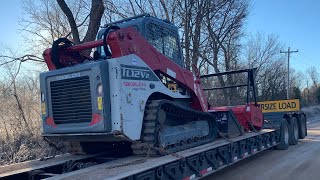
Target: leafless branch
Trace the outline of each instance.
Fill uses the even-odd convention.
[[[0,58],[6,58],[11,59],[11,60],[0,64],[0,66],[10,63],[17,61],[23,62],[28,61],[43,62],[44,62],[43,58],[38,57],[38,56],[27,54],[28,55],[24,55],[20,57],[13,57],[4,55],[0,55]]]

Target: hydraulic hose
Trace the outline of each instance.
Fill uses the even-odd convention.
[[[57,67],[55,68],[58,69],[65,67],[66,66],[62,63],[61,62],[59,56],[59,49],[66,48],[74,45],[75,44],[66,38],[60,38],[56,40],[55,40],[52,45],[51,52],[51,56],[53,64]]]
[[[106,57],[108,59],[112,57],[112,55],[107,45],[107,37],[111,29],[112,30],[116,30],[120,29],[120,27],[112,25],[110,26],[108,26],[105,30],[103,34],[103,46]]]

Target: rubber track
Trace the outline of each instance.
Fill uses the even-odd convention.
[[[157,117],[158,107],[161,101],[154,101],[147,103],[144,116],[143,123],[141,138],[141,141],[131,143],[131,147],[133,151],[133,154],[140,155],[149,155],[153,156],[158,154],[156,150],[153,148],[155,143],[156,133],[155,134],[156,127],[156,123]]]
[[[180,105],[167,100],[157,100],[150,102],[146,105],[141,136],[141,140],[137,142],[132,143],[131,148],[132,146],[133,153],[137,155],[161,155],[168,154],[168,152],[172,153],[186,149],[204,144],[214,140],[217,135],[215,117],[211,114],[199,111],[194,110]],[[160,122],[161,120],[161,116],[164,112],[166,115],[177,117],[183,121],[188,122],[187,120],[191,121],[195,119],[207,120],[212,123],[210,127],[213,131],[212,136],[205,136],[200,139],[194,140],[188,143],[178,144],[173,145],[175,146],[167,146],[164,151],[159,150],[158,145],[158,130],[161,129],[164,122]]]

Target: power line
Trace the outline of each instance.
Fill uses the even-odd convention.
[[[297,53],[298,51],[298,49],[294,51],[290,51],[290,47],[289,46],[287,51],[282,51],[281,49],[280,53],[286,53],[288,58],[288,66],[287,71],[288,69],[287,74],[287,99],[290,99],[290,84],[289,73],[290,75],[289,71],[290,65],[289,67],[290,63],[290,57],[291,53]]]

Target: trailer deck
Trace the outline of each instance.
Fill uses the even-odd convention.
[[[49,157],[41,159],[28,161],[9,165],[1,166],[0,169],[0,179],[42,179],[48,177],[56,176],[61,174],[70,172],[76,170],[111,161],[116,159],[120,157],[111,157],[112,155],[109,153],[98,153],[100,154],[76,155],[66,154],[53,157]],[[72,169],[69,165],[73,166],[73,165],[77,166]],[[125,157],[129,154],[124,154],[121,157]]]
[[[142,163],[134,163],[135,161],[144,160],[143,157],[139,157],[135,156],[121,159],[102,164],[78,171],[79,172],[73,172],[56,177],[50,178],[50,180],[55,179],[111,179],[154,179],[161,174],[160,180],[161,179],[190,179],[203,177],[245,158],[276,145],[276,131],[267,129],[259,133],[249,133],[229,140],[225,139],[220,139],[204,145],[192,148],[176,153],[177,156],[170,155],[159,157],[148,158]],[[248,143],[247,141],[259,139],[264,137],[265,143],[259,143],[262,145]],[[131,165],[125,165],[129,162],[133,162]],[[244,145],[241,150],[241,145],[240,141]],[[185,163],[185,168],[180,167]],[[184,157],[182,159],[176,156]],[[212,158],[209,157],[213,154]]]
[[[0,167],[0,177],[7,179],[14,179],[18,177],[21,179],[26,179],[30,178],[30,174],[35,174],[34,179],[41,179],[47,176],[49,180],[56,179],[138,179],[189,179],[200,178],[210,174],[223,168],[264,150],[277,145],[279,137],[279,131],[272,129],[266,129],[260,132],[247,133],[241,136],[230,139],[225,138],[219,139],[213,142],[192,148],[169,155],[158,157],[151,157],[131,156],[111,159],[93,166],[67,173],[61,174],[61,170],[57,170],[57,166],[61,166],[69,160],[78,161],[86,161],[91,158],[96,159],[103,156],[94,155],[78,156],[70,155],[57,157],[46,161],[41,161],[37,160]],[[31,172],[42,170],[42,172],[37,174]]]

